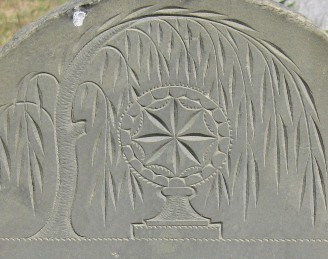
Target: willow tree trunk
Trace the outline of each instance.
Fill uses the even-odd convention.
[[[112,28],[104,32],[88,43],[83,48],[66,69],[65,73],[60,81],[60,87],[57,98],[57,102],[55,114],[55,122],[54,122],[57,141],[58,173],[59,178],[55,200],[51,216],[44,227],[34,237],[54,237],[58,238],[73,237],[79,236],[75,231],[72,224],[72,209],[77,185],[78,165],[77,167],[76,145],[77,139],[83,135],[85,131],[85,122],[72,123],[72,106],[76,91],[81,83],[82,77],[99,49],[115,34],[128,27],[131,23],[125,23]]]

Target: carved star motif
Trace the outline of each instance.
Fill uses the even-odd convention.
[[[146,154],[144,165],[160,165],[165,167],[171,171],[173,175],[179,176],[185,169],[194,166],[202,166],[203,160],[203,156],[208,146],[217,140],[217,136],[207,128],[204,116],[205,110],[201,108],[199,109],[188,109],[180,102],[179,98],[167,98],[166,105],[158,109],[145,108],[143,112],[143,124],[138,134],[132,139],[143,147]]]

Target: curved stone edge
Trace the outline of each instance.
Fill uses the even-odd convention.
[[[70,0],[72,1],[56,8],[40,18],[34,22],[24,27],[14,35],[12,39],[7,42],[3,47],[0,47],[0,58],[4,56],[12,49],[16,48],[22,42],[31,35],[38,30],[53,20],[54,20],[66,15],[72,16],[74,8],[85,7],[90,10],[94,5],[107,0]],[[278,3],[274,2],[270,0],[240,0],[248,3],[256,5],[258,8],[271,11],[285,18],[294,25],[303,26],[305,30],[307,30],[315,34],[324,40],[328,41],[328,34],[303,15],[293,11],[289,10],[282,5]]]
[[[328,34],[311,20],[302,14],[287,8],[287,7],[271,0],[243,0],[248,3],[254,4],[260,7],[261,9],[268,10],[275,13],[279,16],[282,16],[283,18],[287,18],[287,20],[295,25],[302,26],[304,27],[304,29],[316,34],[316,35],[320,37],[328,42]]]
[[[73,17],[74,8],[85,7],[88,9],[104,0],[72,0],[54,9],[53,9],[35,21],[25,26],[16,33],[14,35],[11,39],[0,48],[0,58],[4,56],[12,49],[17,47],[22,42],[27,38],[32,35],[38,30],[53,20],[57,19],[65,15]]]

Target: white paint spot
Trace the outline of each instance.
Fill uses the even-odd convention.
[[[78,27],[82,26],[87,14],[86,13],[86,12],[79,10],[75,10],[73,16],[73,22],[74,26]]]

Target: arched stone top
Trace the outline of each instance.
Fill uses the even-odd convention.
[[[5,206],[0,207],[2,214],[8,216],[4,223],[0,220],[0,239],[43,240],[57,238],[83,241],[88,238],[128,241],[184,241],[213,241],[268,242],[272,240],[303,242],[327,242],[326,232],[328,179],[327,173],[328,115],[325,108],[328,101],[327,37],[298,15],[281,9],[276,4],[259,1],[210,1],[181,3],[177,1],[104,1],[75,1],[58,9],[24,30],[0,52],[0,72],[0,156],[0,198]],[[87,16],[78,24],[72,20],[78,10]]]

